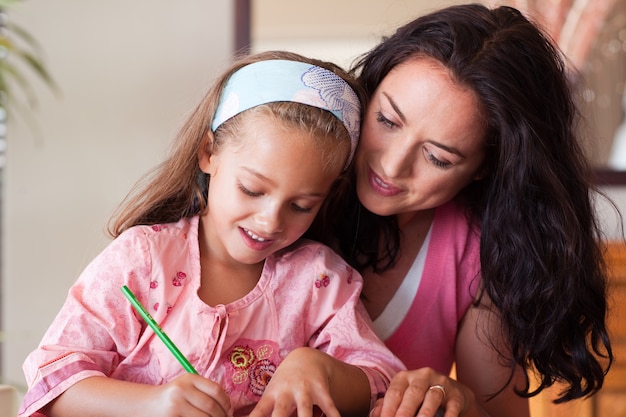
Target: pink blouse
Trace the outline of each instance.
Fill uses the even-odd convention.
[[[90,264],[71,288],[66,302],[44,336],[40,346],[26,358],[24,370],[29,387],[18,416],[37,416],[40,409],[77,382],[90,376],[103,376],[146,384],[163,384],[186,372],[172,354],[135,311],[120,290],[126,284],[200,374],[221,384],[230,397],[237,416],[248,414],[262,394],[269,379],[284,357],[295,348],[305,346],[316,348],[364,370],[370,381],[372,402],[384,392],[392,375],[404,367],[374,334],[368,316],[359,300],[362,277],[326,246],[308,241],[302,241],[268,258],[256,287],[244,297],[227,305],[208,306],[197,297],[200,284],[200,260],[198,238],[198,217],[172,224],[133,227],[114,240]]]
[[[469,308],[476,294],[480,276],[480,232],[469,225],[462,205],[451,202],[438,208],[431,228],[429,245],[420,250],[427,250],[422,274],[417,293],[406,315],[399,326],[391,336],[385,340],[386,345],[401,359],[408,369],[416,369],[430,367],[446,375],[451,371],[455,356],[455,344],[459,323]],[[416,277],[408,276],[404,279],[416,279]]]

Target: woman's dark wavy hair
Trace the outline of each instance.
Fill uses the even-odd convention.
[[[530,397],[559,381],[566,385],[555,403],[592,395],[600,389],[613,358],[605,321],[607,313],[607,280],[600,226],[594,211],[592,170],[577,139],[578,114],[563,58],[551,41],[517,10],[509,7],[490,9],[478,4],[446,7],[408,23],[361,58],[353,68],[370,98],[382,80],[396,65],[417,57],[433,58],[445,65],[458,83],[473,90],[481,103],[487,124],[486,146],[489,175],[463,191],[462,196],[468,203],[470,219],[481,226],[480,256],[483,293],[491,299],[502,321],[502,331],[509,343],[508,351],[499,353],[511,367],[511,377],[517,364],[525,369],[526,387],[515,387],[519,395]],[[360,207],[353,191],[345,200],[344,216],[338,216],[341,250],[357,268],[368,266],[381,269],[391,264],[397,252],[399,230],[393,218],[380,218]],[[367,229],[369,238],[354,240],[357,227],[359,234]],[[539,386],[531,390],[532,373],[539,377]],[[377,247],[384,247],[383,255],[374,253]],[[360,225],[353,221],[361,211]]]

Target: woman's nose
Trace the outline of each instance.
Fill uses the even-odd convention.
[[[410,175],[415,160],[415,156],[412,147],[403,144],[399,141],[383,150],[380,157],[380,164],[382,169],[387,177],[392,178],[406,177]]]

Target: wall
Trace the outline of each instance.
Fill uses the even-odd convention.
[[[287,0],[251,0],[252,51],[258,51],[272,49],[286,49],[312,56],[333,61],[348,68],[353,59],[377,43],[382,36],[390,33],[401,24],[433,9],[449,5],[466,3],[462,0],[398,0],[390,1],[368,0],[319,0],[315,2],[315,7],[303,8],[300,3]]]
[[[27,353],[34,349],[65,298],[68,289],[83,268],[107,243],[104,227],[111,213],[139,176],[161,159],[173,134],[209,84],[216,72],[229,61],[233,50],[232,3],[228,1],[181,0],[177,1],[151,0],[88,2],[77,0],[30,0],[12,8],[10,18],[29,30],[41,43],[48,67],[60,87],[61,95],[55,96],[39,82],[33,83],[41,100],[35,115],[40,133],[36,136],[20,118],[13,118],[8,131],[7,163],[3,186],[2,282],[3,380],[13,384],[23,385],[22,363]]]

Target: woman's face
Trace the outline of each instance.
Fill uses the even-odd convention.
[[[481,169],[485,154],[484,143],[485,127],[478,101],[473,91],[462,87],[455,83],[444,66],[437,61],[429,58],[420,58],[408,61],[394,68],[383,80],[375,92],[366,111],[356,161],[358,197],[367,209],[379,215],[406,214],[434,208],[447,202],[469,183],[485,175]]]

